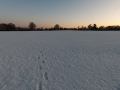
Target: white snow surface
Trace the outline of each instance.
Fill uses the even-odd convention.
[[[120,32],[108,31],[72,31],[37,31],[21,32],[17,31],[19,32],[0,32],[0,90],[120,90]]]

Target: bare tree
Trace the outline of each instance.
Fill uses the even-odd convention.
[[[91,30],[97,30],[97,25],[95,24],[92,25],[91,23],[89,26],[88,24],[88,29]]]
[[[54,27],[55,30],[59,30],[60,28],[59,24],[56,24]]]
[[[90,25],[92,24],[88,25],[88,29],[91,30],[92,30],[92,25]]]
[[[0,30],[3,31],[7,30],[7,24],[3,23],[1,24],[0,25]]]
[[[32,22],[30,22],[29,27],[30,30],[35,30],[36,29],[36,25]]]
[[[105,26],[101,26],[100,25],[99,30],[104,30],[105,28]]]
[[[96,30],[97,29],[97,25],[95,23],[93,26],[93,30]]]
[[[7,29],[11,31],[12,30],[16,30],[15,24],[10,23],[7,25]]]

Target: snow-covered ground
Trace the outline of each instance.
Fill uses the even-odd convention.
[[[36,32],[30,31],[32,32],[0,32],[0,90],[120,90],[120,32],[110,32],[84,31],[50,31],[52,32],[46,31]]]

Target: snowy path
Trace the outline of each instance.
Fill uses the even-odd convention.
[[[52,32],[1,32],[0,35],[0,90],[120,90],[120,41],[119,43],[120,36],[120,32],[88,32],[66,31],[54,31]]]

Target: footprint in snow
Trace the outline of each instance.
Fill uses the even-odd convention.
[[[40,90],[42,90],[42,82],[40,82],[39,89]]]
[[[42,60],[41,62],[44,63],[46,62]]]
[[[117,90],[120,90],[120,88],[117,88]]]
[[[41,83],[37,84],[36,90],[43,90],[42,87],[42,82],[39,82]]]
[[[42,66],[40,64],[39,69],[42,70]]]
[[[45,80],[48,80],[48,76],[47,72],[45,72],[44,77]]]
[[[37,58],[40,59],[40,56]]]

